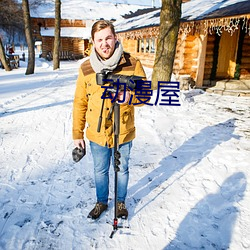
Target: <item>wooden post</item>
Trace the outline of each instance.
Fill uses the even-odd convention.
[[[197,88],[198,87],[202,87],[203,85],[204,72],[205,64],[206,55],[207,41],[207,35],[205,36],[204,34],[200,34],[199,39],[199,47],[198,62],[196,76],[195,80]]]
[[[144,52],[143,50],[144,54],[146,54],[146,47],[147,43],[146,45],[147,42],[145,37],[143,40],[144,48]]]

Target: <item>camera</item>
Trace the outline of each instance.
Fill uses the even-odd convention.
[[[80,147],[76,147],[72,152],[72,156],[74,161],[77,162],[78,162],[83,158],[86,153],[86,150],[84,146],[84,148]]]
[[[96,81],[98,85],[103,85],[107,83],[108,83],[115,88],[117,88],[117,85],[122,91],[125,83],[126,88],[130,89],[131,90],[137,89],[142,89],[142,85],[143,81],[142,82],[143,77],[134,75],[129,76],[127,75],[112,74],[112,71],[110,71],[105,69],[100,72],[96,74]],[[123,84],[118,84],[121,83]]]

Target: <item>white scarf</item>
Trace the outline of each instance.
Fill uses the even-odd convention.
[[[115,49],[113,54],[109,59],[105,60],[102,59],[98,54],[93,45],[92,51],[90,55],[90,63],[93,69],[96,73],[100,73],[103,69],[107,69],[111,71],[113,71],[117,66],[119,62],[123,52],[123,48],[120,42],[117,41],[115,45]]]

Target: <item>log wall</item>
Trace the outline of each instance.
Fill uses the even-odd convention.
[[[204,74],[204,76],[203,80],[210,80],[211,74],[212,74],[213,60],[214,55],[215,39],[215,34],[211,35],[208,35],[207,40],[207,45],[205,61]]]
[[[44,28],[53,27],[55,26],[55,22],[54,18],[31,18],[33,28],[35,28],[39,27],[39,26]],[[86,21],[82,20],[75,20],[65,19],[61,19],[61,27],[86,27]]]
[[[240,68],[240,79],[250,79],[250,37],[249,35],[245,35],[242,48],[242,56]]]
[[[194,79],[196,78],[197,62],[198,54],[198,49],[199,49],[197,41],[197,36],[193,35],[188,35],[185,40],[183,48],[176,53],[176,57],[177,57],[181,58],[182,62],[181,63],[182,67],[180,68],[179,69],[179,75],[190,75],[191,78]],[[180,53],[180,55],[177,54]]]
[[[184,50],[185,44],[185,37],[181,36],[182,35],[179,35],[177,40],[176,51],[174,62],[173,69],[173,73],[176,75],[178,75],[180,70],[183,68],[183,60],[184,62],[183,55],[185,55],[181,52]]]
[[[139,40],[131,39],[120,39],[120,40],[122,43],[124,51],[131,53],[131,55],[139,59],[144,66],[147,67],[152,68],[154,64],[155,54],[155,53],[148,52],[144,51],[140,51],[139,47],[140,45],[138,41]],[[140,40],[144,42],[144,39]]]
[[[88,46],[88,40],[84,40],[76,38],[61,38],[60,52],[61,51],[68,51],[72,53],[77,57],[75,58],[80,58],[84,57],[84,52],[85,50]],[[45,58],[49,52],[53,52],[54,41],[54,37],[42,37],[42,57]]]
[[[53,51],[54,37],[42,37],[40,33],[40,28],[43,27],[43,28],[54,27],[55,22],[54,18],[32,18],[31,21],[32,21],[33,35],[33,36],[36,41],[38,40],[42,41],[42,57],[45,59],[48,53]],[[67,51],[73,53],[76,57],[80,58],[84,56],[84,52],[88,46],[89,41],[88,40],[84,40],[77,38],[71,38],[61,37],[61,40],[60,51]],[[61,22],[61,27],[86,27],[86,21],[82,20],[72,20],[62,19]]]

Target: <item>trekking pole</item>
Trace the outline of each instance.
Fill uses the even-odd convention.
[[[120,124],[120,105],[116,102],[115,101],[114,108],[114,170],[115,174],[114,183],[115,203],[114,208],[114,214],[113,229],[111,233],[110,238],[112,238],[115,233],[118,229],[118,225],[117,210],[118,210],[117,203],[118,183],[118,173],[120,170],[119,166],[120,164],[120,160],[119,144]]]

